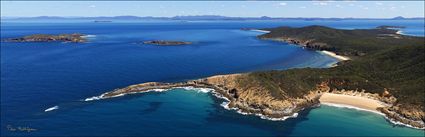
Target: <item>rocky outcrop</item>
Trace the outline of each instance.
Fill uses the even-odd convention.
[[[227,107],[231,109],[235,109],[242,113],[261,115],[273,119],[284,119],[285,117],[289,117],[307,108],[318,105],[320,97],[323,93],[329,92],[337,94],[341,94],[354,96],[358,96],[381,101],[386,107],[378,108],[378,111],[382,112],[391,120],[399,122],[419,128],[424,128],[424,112],[417,108],[413,107],[408,107],[397,104],[397,99],[387,91],[380,95],[376,93],[368,93],[363,90],[362,91],[346,90],[339,90],[331,89],[325,81],[319,84],[312,90],[301,97],[291,97],[283,92],[282,98],[277,98],[269,91],[261,85],[251,84],[253,85],[242,85],[238,82],[248,74],[232,74],[230,75],[221,75],[184,82],[172,83],[167,83],[151,82],[133,85],[102,94],[100,98],[104,99],[119,96],[126,94],[138,93],[165,89],[185,87],[206,88],[214,89],[215,92],[221,96],[225,97],[229,102]]]
[[[279,71],[255,72],[243,74],[222,75],[184,82],[174,83],[161,83],[153,82],[135,85],[102,94],[99,98],[107,98],[114,97],[126,94],[151,91],[157,89],[165,89],[190,86],[201,88],[209,88],[214,89],[216,93],[228,99],[227,107],[235,109],[239,112],[255,114],[279,119],[291,116],[304,109],[319,104],[319,98],[325,92],[329,92],[354,96],[359,96],[381,101],[386,106],[378,109],[390,119],[402,123],[412,125],[413,127],[424,128],[423,124],[424,116],[423,107],[416,107],[412,104],[421,104],[415,100],[419,97],[412,101],[406,101],[406,97],[415,98],[412,92],[407,92],[413,88],[403,88],[399,86],[395,88],[390,86],[395,85],[400,81],[391,81],[389,85],[387,79],[394,78],[389,73],[396,76],[402,76],[407,74],[421,74],[414,71],[423,69],[416,62],[412,62],[399,68],[407,71],[400,73],[391,73],[396,70],[392,66],[404,65],[398,63],[413,58],[423,57],[422,49],[415,47],[406,47],[411,44],[419,43],[423,45],[423,41],[413,37],[408,37],[401,39],[390,39],[399,42],[396,46],[400,46],[399,43],[407,44],[401,48],[392,49],[383,53],[379,52],[393,43],[392,41],[388,44],[388,40],[376,39],[376,37],[385,34],[393,34],[392,30],[383,30],[379,29],[367,30],[338,30],[325,27],[315,26],[301,28],[293,28],[283,27],[269,30],[272,32],[266,34],[260,35],[259,38],[281,41],[299,45],[311,49],[332,51],[341,55],[376,55],[374,56],[365,56],[349,62],[340,62],[341,66],[330,69],[312,69],[308,68]],[[151,41],[146,43],[161,44],[161,41]],[[413,87],[414,91],[424,91],[419,88]],[[381,90],[385,87],[392,90],[386,91]],[[364,42],[365,39],[369,39],[373,41]],[[389,60],[386,58],[397,59],[403,60]],[[416,66],[411,69],[405,69],[411,66]],[[405,80],[410,80],[413,78],[409,77]],[[391,66],[390,68],[380,66]],[[411,77],[418,77],[415,75]]]
[[[237,82],[246,74],[234,74],[232,75],[225,75],[215,76],[204,79],[204,81],[212,85],[216,85],[223,88],[225,90],[225,94],[231,95],[230,102],[228,107],[237,109],[243,113],[249,113],[260,114],[265,116],[269,118],[282,118],[290,116],[306,108],[317,105],[319,103],[320,91],[323,89],[318,89],[313,91],[301,98],[292,98],[286,95],[285,98],[276,98],[269,92],[261,86],[247,86],[241,85]]]
[[[323,50],[335,52],[337,50],[335,48],[331,46],[326,43],[321,42],[317,42],[313,39],[306,40],[294,38],[286,37],[274,38],[260,37],[260,39],[269,40],[285,42],[286,43],[298,45],[308,49],[315,50],[323,51],[321,50]],[[337,54],[341,54],[337,52],[336,52]]]
[[[395,122],[404,124],[410,126],[423,129],[424,127],[425,129],[424,122],[424,115],[423,111],[411,110],[409,110],[395,106],[393,107],[378,108],[378,110],[386,115],[390,120]]]
[[[192,44],[192,42],[178,41],[170,41],[158,40],[154,40],[152,41],[145,41],[142,43],[147,44],[159,45],[164,46],[179,45],[185,45]]]
[[[40,34],[36,34],[22,37],[18,38],[12,38],[2,40],[5,42],[52,42],[56,41],[67,42],[74,42],[78,43],[85,42],[88,40],[83,36],[85,36],[84,34],[74,33],[72,34],[62,34],[58,35]]]

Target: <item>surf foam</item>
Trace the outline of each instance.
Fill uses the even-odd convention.
[[[187,86],[189,87],[177,87],[166,89],[152,89],[147,91],[135,92],[124,93],[112,96],[106,98],[111,98],[123,96],[129,94],[137,94],[151,92],[162,92],[171,90],[176,89],[183,89],[193,91],[197,91],[199,93],[207,93],[215,90],[208,88],[195,88],[191,86]],[[105,99],[104,95],[108,93],[104,93],[98,96],[95,96],[84,99],[83,101],[91,101]]]
[[[45,110],[45,112],[53,111],[54,110],[59,109],[59,106],[55,106],[51,107]]]
[[[388,120],[391,123],[395,125],[405,126],[408,127],[416,129],[425,129],[425,126],[424,128],[420,128],[412,126],[408,124],[402,123],[398,121],[395,121],[395,120],[388,117],[383,113],[382,113],[378,111],[369,110],[353,106],[349,105],[338,104],[332,103],[319,103],[322,105],[330,106],[334,107],[343,108],[353,109],[357,110],[370,112],[380,115],[384,116],[384,118]]]
[[[344,108],[353,109],[357,110],[370,112],[384,116],[386,115],[378,111],[375,111],[361,108],[349,105],[342,104],[328,103],[319,103],[322,105],[330,106],[340,108]]]
[[[219,105],[221,106],[225,109],[228,110],[234,110],[238,113],[244,115],[253,115],[258,116],[262,119],[270,120],[275,121],[283,121],[289,118],[294,118],[298,116],[298,113],[294,113],[294,114],[290,116],[286,116],[281,118],[271,118],[261,114],[253,113],[242,112],[241,109],[235,107],[231,108],[229,107],[230,101],[230,99],[229,99],[217,92],[213,89],[209,88],[196,88],[192,86],[189,86],[185,87],[175,87],[167,89],[155,89],[149,90],[145,92],[138,92],[124,93],[113,96],[108,98],[123,96],[127,94],[132,94],[145,93],[154,91],[155,92],[162,92],[171,90],[176,89],[183,89],[191,91],[197,91],[197,93],[210,93],[216,97],[225,100]],[[105,99],[104,96],[107,93],[105,93],[99,96],[95,96],[84,99],[84,101],[92,101],[96,100]]]
[[[257,29],[251,29],[251,31],[259,32],[266,33],[270,33],[270,31],[263,30]]]
[[[97,36],[95,35],[85,35],[80,37],[89,38],[93,38]]]

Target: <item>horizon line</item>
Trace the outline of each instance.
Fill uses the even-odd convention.
[[[208,17],[206,16],[214,17],[218,17],[237,18],[269,18],[271,19],[276,18],[274,19],[283,18],[324,18],[322,19],[331,18],[335,18],[342,19],[346,18],[363,19],[384,19],[403,18],[407,18],[405,19],[414,18],[425,18],[425,16],[423,17],[405,17],[401,16],[387,17],[300,17],[302,16],[296,17],[274,17],[263,15],[265,16],[249,16],[245,17],[241,16],[234,16],[214,15],[210,15],[204,14],[206,15],[184,15],[164,16],[147,16],[127,15],[107,16],[51,16],[47,15],[33,16],[0,16],[0,18],[29,18],[46,17],[50,17],[69,18],[69,19],[76,18],[87,18],[106,17],[111,17],[109,18],[118,17],[135,17],[144,18],[148,17],[155,18],[166,18],[185,17],[203,17],[201,16]]]

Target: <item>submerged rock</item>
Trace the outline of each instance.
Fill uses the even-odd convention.
[[[164,46],[169,45],[185,45],[192,44],[192,42],[178,41],[173,41],[157,40],[153,40],[151,41],[144,41],[143,44],[147,44],[160,45]]]

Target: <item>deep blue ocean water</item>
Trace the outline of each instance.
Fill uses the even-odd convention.
[[[296,46],[278,42],[257,40],[255,36],[262,32],[243,31],[239,28],[262,28],[284,26],[324,25],[343,29],[370,28],[382,25],[392,25],[407,26],[402,30],[404,34],[424,36],[424,21],[416,20],[378,20],[374,21],[348,20],[346,21],[228,21],[166,22],[162,21],[97,23],[79,21],[75,22],[1,22],[1,39],[40,33],[56,34],[77,32],[92,35],[89,43],[62,43],[58,42],[42,43],[1,43],[1,135],[45,136],[50,135],[289,135],[411,135],[424,136],[424,131],[393,125],[377,114],[350,109],[323,106],[302,112],[298,117],[284,121],[270,121],[251,116],[241,115],[233,111],[226,110],[219,105],[222,101],[207,93],[200,93],[193,90],[175,89],[167,92],[139,94],[110,99],[87,102],[81,100],[118,88],[134,84],[152,81],[171,82],[200,78],[212,75],[303,67],[327,67],[338,60],[314,51],[306,50]],[[195,42],[191,45],[179,46],[159,46],[139,44],[145,40],[179,40]],[[24,132],[10,131],[7,127],[30,127],[38,130],[33,132]],[[47,112],[43,110],[58,105],[57,110]]]

